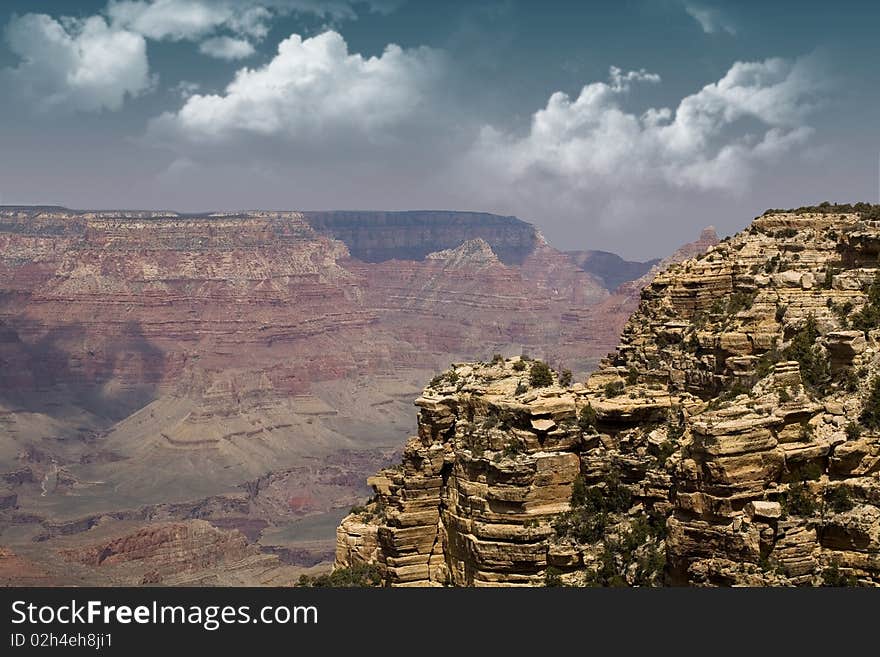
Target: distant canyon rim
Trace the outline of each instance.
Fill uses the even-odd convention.
[[[613,347],[644,286],[666,263],[629,261],[598,251],[562,252],[547,244],[535,227],[516,218],[469,212],[249,212],[198,214],[4,206],[0,210],[0,579],[6,584],[290,584],[302,573],[327,569],[333,559],[335,527],[351,506],[367,496],[366,477],[396,459],[416,425],[411,405],[428,381],[452,362],[532,354],[583,379]],[[718,241],[709,229],[667,261],[696,256]]]

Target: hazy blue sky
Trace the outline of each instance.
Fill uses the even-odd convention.
[[[534,223],[559,248],[601,248],[640,258],[664,255],[708,224],[732,233],[764,209],[830,200],[878,200],[878,83],[880,4],[873,2],[716,2],[709,0],[430,2],[396,0],[117,0],[92,2],[13,0],[0,5],[0,203],[56,203],[79,208],[168,208],[188,211],[247,208],[326,209],[466,209],[515,214]]]

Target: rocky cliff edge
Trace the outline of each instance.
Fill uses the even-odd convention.
[[[640,305],[625,327],[618,347],[584,383],[570,383],[570,373],[550,371],[542,362],[519,358],[456,365],[433,380],[418,400],[418,434],[406,444],[402,462],[368,480],[376,496],[343,520],[338,530],[337,568],[363,562],[377,563],[387,584],[490,586],[529,585],[880,585],[880,207],[867,205],[825,206],[767,212],[742,232],[688,261],[671,265],[642,290]]]

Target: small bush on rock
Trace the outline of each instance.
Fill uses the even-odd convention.
[[[816,510],[816,503],[812,496],[802,483],[796,482],[791,485],[788,492],[783,496],[780,501],[784,511],[788,515],[792,515],[808,517],[813,515]]]
[[[377,565],[357,563],[350,567],[338,568],[331,573],[315,576],[303,575],[299,577],[298,586],[331,588],[344,587],[378,587],[382,582],[381,571]]]
[[[870,384],[870,390],[868,398],[865,402],[862,412],[859,418],[862,425],[869,429],[876,429],[880,428],[880,377],[874,377]]]
[[[550,386],[553,382],[553,375],[551,369],[545,362],[539,360],[535,360],[530,368],[529,379],[530,386],[538,388]]]
[[[595,431],[598,419],[597,413],[590,403],[589,403],[581,409],[578,419],[579,428],[584,432]]]
[[[573,376],[571,370],[567,369],[563,369],[559,375],[559,382],[561,386],[567,387],[571,385]]]

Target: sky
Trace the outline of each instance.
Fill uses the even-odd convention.
[[[58,204],[73,208],[200,211],[246,209],[453,209],[513,214],[538,226],[550,243],[560,249],[604,249],[637,259],[665,256],[712,224],[723,234],[734,233],[766,209],[829,201],[877,201],[880,193],[880,87],[878,83],[880,3],[864,1],[719,2],[712,0],[525,1],[322,0],[6,0],[0,6],[0,204]]]

